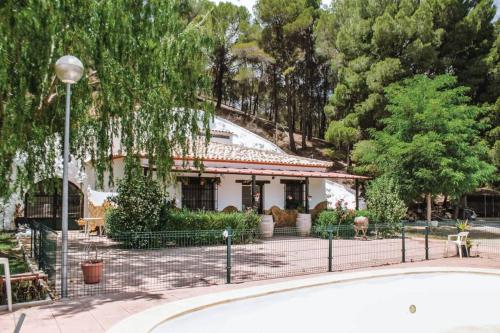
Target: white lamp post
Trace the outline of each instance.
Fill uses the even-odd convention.
[[[69,148],[70,114],[70,107],[71,85],[77,83],[83,75],[84,68],[82,62],[77,58],[69,54],[58,59],[55,65],[55,71],[57,76],[62,82],[66,83],[66,97],[65,118],[64,141],[63,164],[63,186],[62,209],[62,263],[61,286],[61,297],[67,297],[68,288],[67,281],[68,281],[67,266],[68,232],[68,170]]]

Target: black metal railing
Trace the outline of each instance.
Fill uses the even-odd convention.
[[[286,277],[315,273],[331,272],[443,258],[457,255],[457,247],[450,242],[446,251],[448,235],[458,233],[454,222],[441,222],[438,226],[420,222],[396,224],[370,224],[365,237],[351,225],[332,225],[325,227],[313,227],[308,235],[296,228],[275,228],[273,236],[267,238],[257,230],[228,229],[224,230],[177,231],[115,234],[111,237],[91,235],[76,231],[69,232],[68,263],[68,296],[72,297],[120,292],[133,292],[152,291]],[[500,223],[478,223],[470,225],[470,256],[500,259]],[[41,227],[33,235],[33,242],[42,244],[33,246],[34,255],[42,269],[52,271],[59,276],[61,259],[54,260],[56,241],[46,240],[55,234]],[[96,263],[98,277],[91,283],[85,278],[82,263]],[[59,290],[59,280],[55,288]]]
[[[58,233],[42,223],[34,221],[30,222],[31,236],[31,256],[38,265],[38,269],[43,271],[47,276],[47,280],[50,287],[55,287],[56,272],[58,253]]]

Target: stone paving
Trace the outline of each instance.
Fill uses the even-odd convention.
[[[232,249],[231,275],[233,284],[226,284],[226,245],[202,246],[170,246],[160,249],[126,249],[105,237],[89,236],[76,232],[70,232],[69,255],[69,299],[55,302],[51,305],[21,310],[0,315],[0,332],[11,332],[21,313],[27,314],[22,332],[102,332],[118,321],[132,314],[161,303],[196,295],[258,284],[274,283],[280,280],[301,278],[308,274],[335,274],[335,272],[361,269],[368,270],[391,267],[403,267],[407,265],[432,266],[458,266],[500,268],[500,239],[490,231],[477,234],[473,241],[472,258],[458,259],[455,247],[451,247],[445,259],[445,242],[442,236],[429,238],[429,260],[425,261],[425,243],[421,229],[407,233],[405,241],[405,264],[401,264],[402,258],[402,238],[334,239],[332,250],[333,273],[328,273],[329,241],[325,239],[311,237],[279,236],[264,240],[257,240],[249,244],[233,244]],[[97,247],[99,258],[104,259],[104,275],[101,283],[94,285],[84,285],[80,262],[88,257],[88,250]],[[60,262],[57,260],[55,282],[59,289]],[[60,249],[60,236],[55,245]]]
[[[152,291],[187,287],[206,286],[226,283],[226,245],[195,247],[177,247],[141,250],[121,248],[105,237],[74,238],[70,243],[69,258],[69,293],[71,297],[97,295],[105,293],[122,292]],[[232,245],[231,277],[233,282],[242,282],[290,276],[328,272],[329,240],[310,237],[275,237],[267,240],[259,240],[250,244]],[[342,239],[333,241],[332,256],[333,270],[337,271],[400,263],[402,259],[402,242],[400,238],[388,238],[366,240]],[[88,256],[84,251],[87,243],[95,244],[99,250],[99,258],[104,259],[104,275],[101,283],[93,285],[85,285],[79,263]],[[407,261],[425,260],[425,239],[408,237],[405,243]],[[445,251],[445,241],[430,239],[429,244],[429,258],[443,258]],[[450,247],[449,256],[457,255],[454,247]],[[59,276],[60,267],[58,263],[56,276]]]
[[[153,292],[122,293],[87,297],[58,301],[48,305],[18,310],[12,313],[0,312],[0,332],[13,332],[17,321],[22,314],[26,315],[21,331],[23,333],[40,333],[51,332],[71,333],[90,332],[97,333],[105,331],[119,321],[133,314],[163,303],[204,294],[265,284],[281,282],[288,280],[303,278],[305,276],[297,276],[275,279],[254,281],[245,283],[225,284],[202,287],[183,288]],[[493,268],[500,269],[500,260],[477,257],[459,259],[455,257],[424,261],[412,262],[391,265],[390,268],[396,268],[422,266],[430,266],[437,267],[441,266],[485,268]],[[364,268],[361,270],[370,270],[385,269],[389,266]],[[335,272],[321,274],[340,274]]]
[[[139,292],[160,291],[171,289],[217,285],[226,283],[227,262],[225,245],[202,246],[169,246],[159,249],[126,249],[106,237],[92,236],[88,237],[81,233],[71,231],[69,246],[69,297],[77,297],[126,292]],[[244,282],[277,278],[315,273],[323,273],[328,271],[329,244],[327,239],[292,236],[278,236],[270,239],[256,240],[249,244],[232,244],[231,273],[232,282]],[[396,238],[343,239],[334,239],[332,250],[332,271],[339,271],[394,264],[402,262],[402,238]],[[98,248],[98,257],[104,261],[104,271],[101,283],[93,285],[84,284],[80,263],[89,257],[88,251]],[[408,234],[405,243],[405,258],[408,262],[425,260],[425,243],[421,231]],[[481,239],[475,238],[472,255],[480,255],[485,258],[500,257],[500,239]],[[445,257],[445,240],[429,238],[429,259],[436,259]],[[54,281],[59,291],[60,263],[57,260]],[[455,246],[450,246],[448,256],[455,256],[457,252]]]

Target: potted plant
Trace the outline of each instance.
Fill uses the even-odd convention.
[[[457,223],[455,225],[457,229],[458,232],[464,232],[470,230],[470,225],[468,224],[468,220],[457,220]]]
[[[470,226],[467,219],[465,220],[457,220],[456,226],[458,233],[462,232],[466,232],[470,230]],[[471,238],[467,237],[465,245],[462,245],[462,255],[466,257],[466,256],[470,256],[470,252],[472,247],[472,243]]]
[[[98,254],[97,247],[94,243],[95,252],[95,256],[91,257],[90,252],[92,245],[87,245],[85,250],[87,258],[85,261],[81,262],[81,267],[83,274],[85,284],[95,284],[100,283],[103,273],[103,260],[98,258]]]

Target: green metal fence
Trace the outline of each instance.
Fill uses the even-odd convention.
[[[332,225],[325,228],[313,228],[308,236],[296,228],[275,228],[272,238],[266,238],[257,230],[230,230],[175,231],[110,235],[106,236],[88,235],[82,232],[71,231],[69,235],[68,269],[68,296],[72,297],[122,292],[145,292],[187,287],[203,286],[339,271],[434,259],[457,255],[457,248],[450,242],[446,255],[446,241],[448,235],[457,233],[454,223],[440,223],[437,227],[418,222],[411,223],[370,225],[365,239],[360,233],[356,238],[354,227],[350,225]],[[470,230],[471,246],[471,255],[492,258],[500,258],[500,224],[478,224],[473,224]],[[53,272],[51,276],[60,274],[60,259],[54,260],[55,247],[60,248],[56,241],[46,241],[54,232],[40,231],[40,236],[34,236],[33,241],[41,241],[42,245],[36,249],[41,267]],[[102,262],[100,275],[97,283],[88,284],[85,280],[82,264],[97,259]],[[55,279],[55,289],[59,290],[59,280]]]
[[[58,242],[58,233],[42,223],[33,221],[30,223],[31,233],[31,255],[38,265],[38,269],[44,271],[47,276],[47,281],[50,287],[54,288],[56,283],[56,272],[58,252],[59,251]]]

